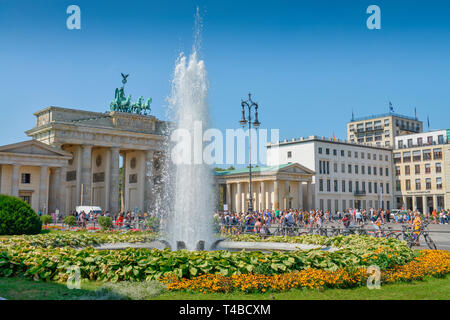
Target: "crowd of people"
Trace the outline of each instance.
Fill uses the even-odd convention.
[[[86,228],[89,223],[94,225],[98,225],[98,218],[102,216],[110,217],[114,226],[118,228],[131,228],[134,224],[134,226],[138,225],[148,218],[153,216],[155,214],[144,212],[146,213],[130,211],[123,212],[116,214],[112,214],[108,211],[102,212],[92,212],[94,211],[87,212],[83,211],[79,212],[75,211],[70,211],[69,215],[74,216],[77,222],[78,226],[82,228]],[[58,221],[57,219],[53,221]]]
[[[421,216],[421,219],[426,220],[434,224],[448,224],[449,215],[450,211],[442,211],[438,213],[434,211],[430,214],[422,215],[416,211],[407,210],[401,211],[397,214],[391,214],[390,210],[375,209],[361,210],[351,208],[342,212],[339,211],[335,212],[319,210],[314,210],[310,211],[290,209],[286,210],[268,210],[243,213],[233,212],[216,212],[215,218],[219,225],[221,232],[226,233],[253,232],[263,234],[269,234],[271,225],[275,224],[288,227],[321,228],[325,223],[332,222],[336,222],[344,228],[350,228],[354,226],[361,226],[367,224],[372,224],[377,231],[382,224],[390,223],[399,224],[406,223],[413,224],[417,215]]]

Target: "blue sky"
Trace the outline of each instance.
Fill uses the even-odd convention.
[[[26,140],[24,131],[35,126],[34,112],[50,105],[103,112],[108,110],[116,87],[121,85],[120,72],[130,73],[126,90],[134,97],[153,97],[152,114],[163,119],[175,61],[181,50],[189,54],[193,40],[194,16],[197,5],[203,18],[201,57],[205,60],[210,84],[209,96],[213,126],[220,129],[237,128],[240,117],[240,99],[246,97],[249,90],[260,105],[260,119],[263,128],[279,128],[281,139],[312,135],[346,137],[345,125],[349,120],[353,109],[356,116],[387,112],[389,100],[398,114],[414,115],[414,106],[426,127],[426,118],[429,113],[431,129],[448,128],[450,96],[450,22],[448,15],[450,4],[444,1],[245,1],[223,0],[107,1],[24,1],[0,0],[0,86],[1,90],[0,145]],[[67,30],[66,25],[66,7],[76,3],[81,9],[81,30]],[[381,8],[381,30],[367,30],[365,9],[373,3]]]

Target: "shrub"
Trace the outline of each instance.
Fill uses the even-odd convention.
[[[16,197],[4,195],[0,195],[0,235],[8,235],[31,234],[37,234],[41,232],[42,224],[38,216],[28,203]]]
[[[102,228],[102,230],[106,230],[111,229],[112,225],[112,219],[109,217],[104,216],[100,216],[98,219],[98,222],[99,224]]]
[[[68,215],[70,216],[66,216],[63,220],[63,222],[71,227],[75,225],[76,224],[76,220],[74,216]]]
[[[152,231],[157,232],[159,231],[160,223],[160,221],[158,217],[151,217],[147,219],[147,227],[152,230]]]
[[[42,223],[45,225],[46,225],[52,222],[52,217],[49,215],[42,215],[40,218]]]

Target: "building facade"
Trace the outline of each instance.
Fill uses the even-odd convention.
[[[106,113],[102,113],[55,107],[50,107],[35,113],[36,119],[36,126],[25,133],[34,139],[71,155],[67,167],[63,169],[65,173],[65,199],[61,200],[67,204],[63,211],[74,210],[77,205],[94,206],[99,206],[104,210],[114,212],[133,210],[144,212],[150,210],[157,187],[154,182],[158,180],[158,162],[161,161],[163,136],[162,129],[164,123],[151,116],[114,111]],[[119,174],[121,161],[123,165],[121,180]],[[120,200],[121,196],[124,207],[120,208]],[[50,206],[50,210],[55,211],[56,207]],[[122,188],[122,195],[118,192]],[[118,184],[122,180],[122,186]]]
[[[426,213],[430,213],[435,209],[439,210],[448,208],[450,204],[449,194],[450,192],[448,179],[450,170],[449,137],[449,130],[438,130],[427,132],[400,136],[395,139],[395,149],[393,152],[393,156],[395,180],[395,195],[396,207],[415,210]]]
[[[305,138],[286,140],[277,144],[267,144],[267,165],[273,165],[289,163],[298,163],[314,172],[312,179],[313,207],[317,209],[335,211],[342,211],[349,208],[358,208],[362,209],[377,208],[392,209],[393,200],[392,185],[392,167],[391,150],[387,148],[362,145],[345,141],[321,138],[314,136]]]
[[[291,208],[302,208],[306,210],[313,209],[312,187],[311,183],[314,172],[307,168],[296,163],[290,163],[277,166],[258,167],[252,168],[252,190],[253,206],[254,210],[285,210]],[[228,211],[233,212],[248,212],[250,194],[249,181],[249,168],[242,169],[222,171],[215,171],[215,178],[216,182],[219,187],[219,191],[222,195],[223,203],[227,205]]]
[[[34,140],[31,140],[0,147],[0,194],[12,195],[20,198],[27,202],[36,212],[40,211],[44,213],[48,212],[49,207],[55,207],[64,210],[66,206],[66,187],[65,189],[66,178],[65,174],[68,163],[73,156],[69,153]]]
[[[423,131],[423,124],[415,117],[411,117],[393,113],[389,113],[357,118],[353,118],[347,125],[347,141],[381,147],[394,147],[395,137],[407,134],[419,133]]]

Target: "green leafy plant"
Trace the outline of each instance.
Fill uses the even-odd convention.
[[[160,221],[158,217],[151,217],[147,219],[147,227],[153,231],[156,232],[158,232],[160,227]]]
[[[38,234],[42,228],[42,223],[38,216],[28,203],[16,197],[4,195],[0,195],[0,235],[9,235],[32,234]]]
[[[65,217],[64,216],[63,222],[69,226],[71,227],[75,225],[76,223],[76,218],[74,216],[70,215]]]
[[[52,223],[53,220],[52,219],[51,215],[42,215],[40,218],[41,222],[45,225],[50,224],[48,223]]]
[[[108,230],[112,228],[112,219],[109,217],[101,216],[98,218],[98,222],[99,224],[102,228],[102,230]]]

